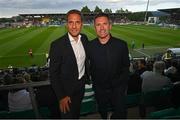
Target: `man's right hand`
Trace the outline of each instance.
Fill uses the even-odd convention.
[[[70,106],[69,106],[71,102],[71,100],[69,96],[64,97],[63,99],[61,99],[59,103],[61,112],[63,112],[65,114],[70,111]]]

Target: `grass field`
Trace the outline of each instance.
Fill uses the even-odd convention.
[[[20,28],[12,28],[0,29],[0,68],[5,68],[9,65],[15,66],[16,67],[20,67],[29,66],[33,64],[37,65],[42,66],[46,63],[46,59],[45,54],[48,53],[50,45],[51,42],[61,36],[66,32],[66,30],[64,26],[60,26],[62,27],[42,27]],[[126,41],[128,44],[129,49],[132,56],[136,57],[141,56],[145,56],[149,57],[153,55],[154,53],[163,51],[169,47],[180,47],[180,29],[175,30],[168,28],[162,28],[155,26],[133,25],[114,25],[112,31],[111,29],[111,34],[116,37],[120,38]],[[88,36],[89,40],[95,39],[96,35],[93,26],[84,26],[82,33],[84,33]],[[33,50],[34,57],[32,59],[28,54],[29,47],[30,48],[34,49]],[[134,39],[135,43],[135,50],[131,50],[131,44]],[[143,51],[141,48],[142,43],[146,44],[145,45],[145,49]]]

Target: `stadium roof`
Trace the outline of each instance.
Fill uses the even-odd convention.
[[[153,11],[151,12],[154,17],[167,16],[171,15],[170,14],[165,12],[159,11]]]
[[[175,13],[179,13],[180,15],[180,8],[171,8],[167,9],[158,9],[158,11],[160,11],[165,12],[171,14]]]
[[[57,13],[52,13],[50,14],[19,14],[19,16],[24,16],[22,17],[31,16],[58,16],[56,15],[60,16],[59,15],[63,16],[67,15],[62,13],[61,14]]]
[[[30,18],[43,17],[57,17],[57,16],[63,19],[65,18],[66,14],[64,13],[47,13],[45,14],[19,14],[19,16]],[[111,13],[108,15],[112,18],[119,18],[117,17],[121,18],[119,17],[124,16],[131,13],[129,12],[125,13]],[[85,18],[89,20],[94,18],[94,16],[98,13],[83,13],[84,18],[85,20]]]
[[[45,13],[47,14],[44,13],[42,14],[19,14],[19,16],[44,16],[48,15],[50,16],[53,15],[51,16],[58,15],[63,15],[63,16],[67,14],[65,13]],[[117,15],[128,14],[131,12],[128,12],[124,13],[110,13],[110,15]],[[98,13],[81,13],[84,15],[95,15]]]
[[[168,9],[160,9],[157,11],[165,12],[169,14],[170,14],[171,23],[175,24],[180,25],[180,8],[172,8]]]

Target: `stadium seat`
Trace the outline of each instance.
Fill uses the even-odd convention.
[[[143,119],[146,115],[146,108],[151,107],[152,107],[156,110],[160,110],[170,107],[172,104],[170,100],[171,94],[171,90],[170,90],[171,88],[169,87],[168,87],[161,89],[162,90],[148,92],[146,93],[142,93],[141,97],[140,106],[140,115]]]
[[[31,119],[36,118],[36,116],[34,112],[34,110],[28,110],[24,111],[14,112],[5,111],[1,111],[0,114],[0,119],[5,118],[3,119],[7,118],[5,119],[10,119],[15,118],[16,119],[20,119],[24,118],[25,119],[26,118]],[[48,108],[44,107],[39,109],[40,114],[40,118],[49,118],[50,114],[50,110],[49,112]]]
[[[94,97],[94,91],[92,89],[92,85],[86,85],[85,89],[85,93],[81,106],[81,115],[84,115],[85,114],[97,112],[97,108],[96,101]],[[139,105],[141,94],[142,93],[138,93],[134,94],[128,95],[126,99],[127,103],[126,103],[128,107],[131,107]],[[108,111],[112,111],[112,109],[113,108],[109,107]]]
[[[7,106],[2,102],[0,100],[0,111],[4,110],[8,110],[8,106]]]
[[[141,94],[142,93],[134,93],[136,94],[131,94],[127,95],[126,100],[126,104],[128,108],[136,106],[138,106],[140,102]]]
[[[176,119],[174,118],[180,118],[180,108],[177,109],[173,108],[169,108],[167,109],[161,110],[159,111],[151,112],[148,116],[147,118],[152,119],[174,119],[172,118]]]
[[[92,84],[90,85],[85,85],[85,94],[83,100],[81,104],[81,109],[80,114],[82,115],[90,113],[93,113],[97,111],[96,102],[94,96],[94,91],[92,89]]]

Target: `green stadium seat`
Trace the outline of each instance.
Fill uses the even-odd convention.
[[[94,96],[94,91],[92,89],[92,84],[90,85],[85,85],[85,94],[81,104],[81,109],[80,114],[82,115],[90,113],[93,113],[97,111],[96,102]]]
[[[16,119],[20,119],[24,118],[25,119],[26,118],[31,119],[36,118],[36,116],[34,112],[34,110],[28,110],[24,111],[14,112],[5,111],[1,111],[0,114],[0,119],[5,118],[3,119],[7,118],[5,119],[10,119],[15,118]],[[50,114],[50,110],[49,112],[48,108],[44,107],[40,108],[39,109],[39,110],[41,118],[49,118]]]
[[[142,93],[134,93],[136,94],[131,94],[127,95],[126,100],[126,104],[128,108],[136,106],[138,106],[140,102],[141,94]]]
[[[7,109],[7,105],[6,107],[0,100],[0,111],[5,110]]]
[[[154,107],[156,111],[157,110],[160,110],[165,109],[171,107],[172,104],[170,99],[171,95],[171,90],[170,90],[171,88],[169,87],[168,87],[161,89],[162,90],[148,92],[146,93],[142,93],[141,97],[140,106],[140,115],[141,117],[145,117],[146,113],[146,108],[149,107]]]
[[[170,119],[176,118],[180,118],[180,108],[177,109],[173,108],[170,108],[162,110],[158,111],[152,112],[147,116],[147,118],[152,119],[162,119],[162,118],[164,119],[168,119],[172,118]]]
[[[171,92],[169,87],[165,88],[164,88],[160,90],[156,91],[152,91],[147,93],[143,93],[141,97],[143,99],[141,99],[142,101],[141,102],[147,106],[153,106],[157,108],[158,109],[163,109],[168,107],[166,106],[170,107],[168,106],[172,104],[169,103],[171,103],[170,99],[171,95]],[[170,104],[167,104],[168,103]]]

